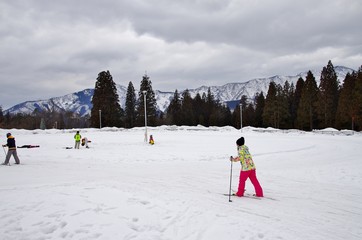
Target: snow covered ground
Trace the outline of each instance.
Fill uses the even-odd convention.
[[[130,130],[113,128],[97,129],[81,129],[81,134],[92,141],[89,149],[82,148],[78,150],[64,148],[73,146],[75,130],[10,130],[16,139],[18,146],[29,144],[41,146],[33,149],[17,149],[22,165],[14,165],[14,158],[11,166],[0,166],[0,240],[78,239],[191,240],[254,239],[362,239],[362,134],[346,135],[333,130],[310,133],[298,131],[279,131],[271,129],[244,128],[243,133],[231,127],[217,128],[163,126],[149,129],[156,142],[153,146],[144,143],[144,128],[135,128]],[[228,193],[230,172],[229,155],[236,155],[235,140],[243,135],[257,165],[257,174],[266,197],[262,199],[232,197],[233,203],[223,193]],[[232,189],[237,188],[240,165],[234,162]],[[0,129],[1,143],[5,144],[7,130]],[[245,188],[248,194],[255,193],[249,180]],[[3,150],[1,158],[6,158]]]

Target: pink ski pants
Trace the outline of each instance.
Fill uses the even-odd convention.
[[[240,171],[239,184],[238,188],[238,192],[235,194],[240,197],[241,197],[244,195],[245,183],[248,178],[249,178],[253,185],[255,189],[256,196],[261,197],[263,197],[263,191],[261,186],[256,176],[256,170],[254,169],[255,170],[244,171]]]

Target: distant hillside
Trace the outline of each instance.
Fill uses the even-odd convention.
[[[308,71],[292,76],[281,76],[277,75],[272,77],[264,78],[257,78],[241,83],[230,83],[220,86],[202,86],[198,88],[189,90],[191,97],[195,97],[197,93],[202,94],[207,92],[209,87],[214,97],[222,102],[227,103],[230,108],[234,108],[238,103],[242,95],[246,95],[248,98],[253,99],[257,93],[264,92],[264,96],[267,93],[270,82],[273,81],[277,84],[283,85],[287,81],[295,85],[298,80],[301,76],[304,80]],[[36,108],[40,111],[47,111],[51,110],[62,111],[70,111],[85,116],[90,113],[92,107],[91,100],[95,89],[85,89],[85,90],[69,94],[59,97],[54,97],[47,100],[29,101],[18,104],[4,111],[5,115],[8,111],[11,114],[23,113],[27,114],[32,113]],[[174,92],[163,92],[155,89],[155,95],[158,109],[161,111],[165,111],[169,104],[173,96]],[[347,73],[353,71],[353,69],[341,66],[336,66],[335,68],[339,81],[342,83]],[[127,88],[124,86],[116,84],[121,107],[124,108],[126,96]],[[312,71],[319,85],[320,75],[321,71],[315,71]],[[138,95],[138,91],[136,89],[136,96]]]

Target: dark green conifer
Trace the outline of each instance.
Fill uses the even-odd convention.
[[[274,82],[270,82],[267,95],[265,100],[265,104],[263,114],[263,123],[267,126],[278,128],[278,105],[277,100],[278,102],[277,95],[277,86]]]
[[[152,83],[148,75],[146,73],[142,78],[138,95],[137,108],[137,121],[140,126],[143,126],[144,122],[144,91],[146,94],[146,103],[147,125],[151,126],[155,126],[157,121],[157,106],[156,101],[155,94],[152,88]]]
[[[122,114],[122,110],[119,103],[119,97],[117,91],[116,85],[113,80],[112,76],[109,71],[101,71],[98,75],[92,100],[91,118],[90,119],[91,123],[91,127],[95,127],[95,128],[100,126],[100,120],[99,118],[101,113],[101,127],[119,127],[122,125],[121,118]]]
[[[306,80],[303,87],[297,113],[297,125],[299,129],[309,130],[313,130],[315,126],[316,120],[316,102],[317,98],[318,90],[314,75],[310,70],[307,75]]]
[[[136,123],[136,95],[134,87],[131,81],[130,80],[127,90],[125,106],[125,125],[130,128],[134,127]]]
[[[174,93],[173,97],[166,111],[167,113],[167,118],[169,122],[169,124],[174,125],[180,126],[181,124],[181,102],[180,96],[177,89],[176,89]]]
[[[334,127],[336,113],[338,104],[339,92],[339,84],[335,70],[333,65],[330,60],[327,65],[323,69],[321,73],[318,98],[317,112],[320,123],[320,128]]]

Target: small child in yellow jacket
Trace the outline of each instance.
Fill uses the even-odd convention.
[[[149,142],[149,144],[154,145],[154,140],[152,135],[150,135]]]

